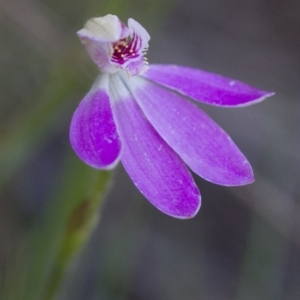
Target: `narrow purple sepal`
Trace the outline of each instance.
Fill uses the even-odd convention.
[[[108,169],[113,168],[118,161],[121,145],[117,132],[110,105],[108,93],[107,93],[106,89],[99,87],[99,89],[92,88],[90,92],[85,97],[81,102],[75,112],[72,118],[70,130],[70,141],[73,148],[76,153],[86,164],[99,169]]]
[[[147,118],[160,135],[193,171],[205,179],[214,183],[227,186],[236,186],[251,183],[254,179],[252,169],[248,161],[231,139],[214,121],[201,110],[189,101],[183,98],[174,92],[159,85],[150,82],[142,78],[132,78],[131,91],[134,97],[142,109]]]
[[[156,207],[163,212],[174,217],[183,219],[195,216],[200,207],[200,193],[188,169],[180,158],[165,142],[153,128],[144,116],[134,99],[128,93],[123,93],[119,85],[114,89],[119,93],[114,95],[114,99],[112,107],[114,112],[118,129],[122,143],[122,151],[121,160],[125,169],[141,193]]]
[[[273,95],[274,93],[260,90],[239,81],[201,70],[173,65],[150,65],[148,71],[142,76],[178,92],[193,99],[207,104],[219,106],[227,106],[231,107],[238,106],[244,106],[259,102]]]

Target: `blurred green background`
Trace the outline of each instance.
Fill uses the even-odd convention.
[[[48,291],[57,288],[56,300],[116,299],[121,300],[187,299],[219,300],[300,300],[300,134],[300,13],[298,0],[150,0],[86,0],[0,0],[0,241],[0,298],[6,300],[44,300]],[[125,23],[130,16],[140,22],[152,36],[147,57],[149,62],[192,66],[241,80],[265,90],[276,91],[276,96],[254,106],[236,109],[224,109],[201,105],[232,137],[252,164],[257,181],[249,186],[234,188],[217,186],[195,177],[202,194],[202,208],[194,219],[185,221],[177,220],[162,214],[148,203],[134,186],[120,165],[114,170],[108,191],[103,190],[111,175],[97,172],[87,167],[73,154],[68,141],[68,130],[72,113],[92,84],[97,71],[75,34],[88,18],[104,15],[108,13],[117,14]],[[64,265],[65,257],[72,252],[67,245],[80,245],[86,238],[87,242],[68,267]],[[103,201],[100,223],[91,212],[99,205],[98,201]],[[69,229],[75,234],[66,243],[64,239]],[[85,232],[97,224],[90,238]]]

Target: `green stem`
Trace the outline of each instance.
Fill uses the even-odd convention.
[[[101,207],[103,203],[103,196],[109,182],[111,175],[109,172],[98,172],[94,186],[88,197],[84,199],[74,208],[69,217],[65,229],[65,233],[60,250],[54,265],[52,273],[49,278],[44,299],[54,299],[63,277],[71,261],[87,241],[96,225],[98,224],[101,211]]]

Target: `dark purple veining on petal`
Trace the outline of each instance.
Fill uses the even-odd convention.
[[[114,51],[111,58],[112,62],[122,65],[131,59],[140,56],[140,52],[139,54],[141,43],[141,38],[137,35],[134,33],[131,39],[130,37],[122,39],[116,43],[113,44],[113,47]]]

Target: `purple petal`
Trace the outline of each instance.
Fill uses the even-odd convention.
[[[178,155],[169,147],[153,128],[144,116],[137,104],[123,84],[115,75],[115,79],[111,86],[113,102],[112,106],[121,140],[122,142],[122,153],[121,160],[126,170],[136,186],[147,199],[162,212],[177,218],[191,218],[197,213],[200,207],[200,194],[189,171]]]
[[[101,79],[97,80],[90,91],[81,102],[75,112],[72,118],[70,130],[70,141],[73,148],[77,155],[87,164],[93,167],[101,169],[111,169],[118,161],[121,146],[114,121],[111,109],[107,90],[108,88],[107,75],[103,75]]]
[[[196,106],[187,100],[175,93],[159,85],[150,82],[140,77],[136,77],[131,80],[130,88],[135,98],[150,122],[163,138],[180,156],[187,165],[196,173],[207,180],[222,185],[233,186],[246,184],[254,181],[252,170],[250,165],[244,156],[226,133],[211,119],[201,110]]]
[[[233,79],[228,78],[208,72],[191,68],[172,65],[150,65],[148,71],[142,76],[144,77],[176,91],[193,99],[207,104],[219,106],[244,106],[259,102],[273,95],[274,93],[260,90]]]

